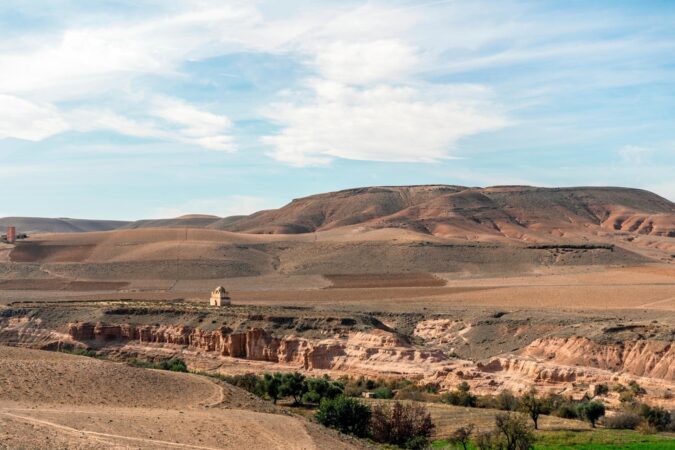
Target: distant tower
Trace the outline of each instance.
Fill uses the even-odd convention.
[[[211,294],[210,301],[210,306],[216,306],[220,307],[223,306],[227,306],[231,304],[231,301],[227,291],[222,286],[218,286]]]
[[[16,228],[13,226],[8,226],[7,231],[7,242],[11,244],[15,243],[16,239]]]

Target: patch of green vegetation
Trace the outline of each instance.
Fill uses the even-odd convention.
[[[631,431],[608,430],[569,431],[549,432],[542,432],[537,435],[537,440],[536,449],[558,450],[569,449],[581,449],[585,450],[609,448],[634,449],[675,449],[675,439],[661,435],[646,435]]]
[[[85,349],[79,348],[77,349],[65,349],[59,350],[63,353],[66,353],[79,356],[91,357],[93,358],[104,359],[104,356],[100,355],[98,355],[96,351],[88,349]]]
[[[187,367],[185,363],[182,359],[178,358],[173,358],[157,362],[151,361],[134,359],[129,362],[129,365],[140,368],[144,368],[164,370],[187,373],[188,371]]]
[[[534,446],[534,450],[587,450],[610,449],[643,450],[670,450],[675,449],[675,438],[663,435],[646,435],[631,431],[598,429],[594,430],[574,431],[549,431],[536,433],[536,442]],[[436,450],[446,450],[458,448],[454,446],[447,440],[435,440],[431,447]],[[466,449],[476,450],[472,442]]]

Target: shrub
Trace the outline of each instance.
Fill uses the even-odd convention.
[[[605,415],[605,407],[603,403],[598,401],[593,401],[589,402],[586,402],[579,405],[579,410],[580,416],[589,422],[593,428],[595,428],[597,420],[601,417]]]
[[[473,442],[474,446],[479,450],[487,450],[502,449],[503,447],[500,441],[499,435],[493,431],[484,431],[477,434]]]
[[[553,411],[553,415],[563,418],[570,419],[579,419],[578,409],[575,405],[569,402],[566,402]]]
[[[543,408],[542,401],[536,397],[536,390],[532,389],[526,394],[521,398],[520,402],[521,408],[525,413],[529,415],[533,422],[535,430],[538,429],[538,420]]]
[[[469,424],[469,425],[456,429],[450,436],[448,440],[452,444],[456,446],[462,446],[463,450],[467,450],[470,439],[473,433],[475,428],[475,424]]]
[[[310,378],[306,380],[307,390],[307,394],[303,395],[303,400],[307,397],[314,400],[305,400],[314,403],[319,403],[321,399],[326,398],[332,399],[344,393],[344,387],[343,383],[336,381],[332,381],[326,377],[321,378]]]
[[[172,359],[155,362],[148,361],[135,359],[130,361],[129,364],[134,367],[143,368],[166,370],[177,372],[188,372],[187,366],[183,360],[179,358],[172,358]]]
[[[532,446],[535,440],[534,435],[531,430],[527,425],[526,420],[523,416],[511,413],[499,413],[495,418],[495,429],[494,434],[500,442],[501,446],[496,448],[503,448],[506,450],[529,450]]]
[[[74,355],[90,357],[96,358],[98,356],[96,351],[88,349],[77,349],[70,352]]]
[[[219,378],[228,383],[252,393],[259,397],[264,397],[265,393],[263,382],[263,378],[251,373],[248,373],[243,375],[223,376]]]
[[[134,367],[141,368],[155,368],[153,363],[149,361],[136,359],[134,359],[130,361],[129,360],[128,364]]]
[[[377,405],[373,408],[371,420],[371,434],[373,439],[378,442],[396,445],[403,448],[427,448],[432,433],[435,427],[428,411],[424,406],[415,404],[404,404],[398,401],[390,405]]]
[[[372,412],[368,406],[355,399],[339,396],[334,399],[330,399],[324,398],[320,404],[319,410],[315,416],[318,422],[328,427],[336,429],[344,433],[351,434],[361,437],[367,436],[368,432],[368,428]]]
[[[640,415],[646,420],[649,425],[658,431],[664,431],[668,428],[671,423],[671,413],[663,408],[657,407],[651,407],[647,405],[643,404],[640,408]]]
[[[186,364],[182,359],[177,358],[173,358],[169,360],[165,360],[159,363],[158,368],[163,370],[167,370],[177,372],[182,372],[187,373],[188,371]]]
[[[302,398],[302,401],[306,403],[313,403],[317,404],[320,403],[323,397],[321,395],[314,391],[309,391],[304,394]]]
[[[629,383],[629,389],[633,392],[635,396],[639,396],[645,394],[646,390],[639,385],[635,380],[631,380]]]
[[[517,398],[513,394],[510,390],[504,390],[495,397],[495,404],[496,408],[501,410],[508,411],[515,411],[519,406],[519,402]]]
[[[398,400],[411,400],[416,401],[423,402],[428,400],[429,396],[425,391],[414,385],[408,385],[398,390],[395,395],[394,398]]]
[[[604,427],[611,429],[636,429],[641,422],[642,422],[642,418],[636,414],[628,411],[624,411],[616,414],[612,416],[608,416],[604,418]]]
[[[292,396],[295,404],[299,404],[302,397],[308,390],[305,381],[305,376],[297,372],[292,373],[287,373],[282,376],[282,381],[279,387],[279,394],[283,397]]]
[[[626,404],[630,404],[635,402],[635,395],[633,391],[627,390],[623,390],[625,391],[620,392],[619,398],[620,402]]]
[[[373,391],[372,396],[373,398],[380,399],[390,399],[394,397],[394,394],[391,389],[385,386],[383,386]]]
[[[280,393],[281,387],[283,380],[281,373],[277,373],[273,374],[266,373],[263,378],[262,383],[263,392],[272,400],[275,405],[281,394]]]
[[[469,384],[463,381],[457,388],[457,389],[448,393],[443,397],[442,401],[456,406],[475,407],[477,403],[477,397],[471,394]]]
[[[609,392],[609,388],[607,384],[596,384],[594,388],[594,396],[604,396],[608,394]]]
[[[635,430],[641,434],[647,435],[650,434],[654,434],[658,431],[655,428],[648,423],[644,421],[637,426]]]
[[[402,448],[410,450],[425,450],[429,448],[430,442],[429,438],[422,436],[414,436],[405,443]]]

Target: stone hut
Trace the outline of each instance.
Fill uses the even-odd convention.
[[[228,293],[223,286],[219,286],[212,291],[210,299],[210,306],[218,306],[218,307],[230,305],[231,301]]]

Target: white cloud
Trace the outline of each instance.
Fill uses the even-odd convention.
[[[256,16],[255,10],[248,7],[219,6],[195,11],[186,10],[170,15],[158,15],[142,22],[113,24],[109,26],[72,28],[64,30],[61,35],[46,35],[34,37],[29,47],[16,43],[17,51],[3,51],[0,55],[0,91],[11,92],[32,92],[52,100],[63,99],[114,89],[121,81],[137,75],[152,73],[172,73],[186,59],[206,56],[213,52],[217,53],[230,43],[236,42],[236,31]]]
[[[202,110],[179,100],[165,97],[155,98],[150,114],[176,124],[185,126],[183,131],[186,135],[197,137],[207,135],[216,134],[231,127],[232,123],[227,117]]]
[[[61,118],[56,110],[51,105],[45,104],[40,104],[10,95],[0,95],[0,139],[7,138],[14,138],[33,141],[38,141],[59,133],[67,129],[67,125]]]
[[[418,63],[418,58],[413,48],[397,40],[378,40],[370,42],[363,42],[349,43],[341,41],[333,42],[318,46],[316,50],[315,63],[319,71],[325,78],[340,82],[362,84],[395,79],[409,72]]]
[[[221,151],[234,151],[236,147],[229,133],[232,123],[228,117],[209,112],[181,100],[155,96],[150,101],[138,100],[127,92],[136,92],[131,83],[135,78],[148,74],[176,75],[177,68],[189,58],[201,58],[239,48],[237,31],[258,20],[257,11],[252,6],[219,3],[212,5],[205,3],[193,10],[186,5],[163,15],[161,10],[145,20],[127,23],[115,22],[105,26],[68,27],[59,34],[32,35],[13,42],[3,41],[0,58],[0,139],[7,137],[38,141],[70,129],[85,131],[106,129],[130,136],[147,137],[188,144]],[[84,100],[90,107],[70,106]],[[126,110],[134,110],[134,114],[128,114]]]
[[[278,134],[264,137],[263,142],[273,146],[271,154],[275,159],[296,166],[328,164],[335,157],[357,160],[404,162],[431,162],[450,157],[452,149],[460,138],[479,132],[498,129],[506,125],[507,121],[490,102],[481,100],[480,89],[424,85],[399,87],[386,85],[358,88],[334,82],[315,80],[310,83],[313,95],[309,101],[300,100],[276,105],[265,112],[269,118],[283,127]]]
[[[652,152],[651,150],[643,147],[631,145],[627,145],[619,149],[617,152],[623,162],[629,164],[642,164],[646,162]]]
[[[75,110],[67,115],[73,129],[83,132],[95,130],[110,130],[124,135],[143,138],[150,138],[199,146],[207,149],[231,152],[237,149],[232,138],[228,133],[233,124],[228,117],[200,109],[193,105],[178,99],[163,96],[151,98],[148,102],[149,106],[141,105],[149,118],[137,119],[128,117],[110,110],[102,109],[98,110],[86,109]]]

